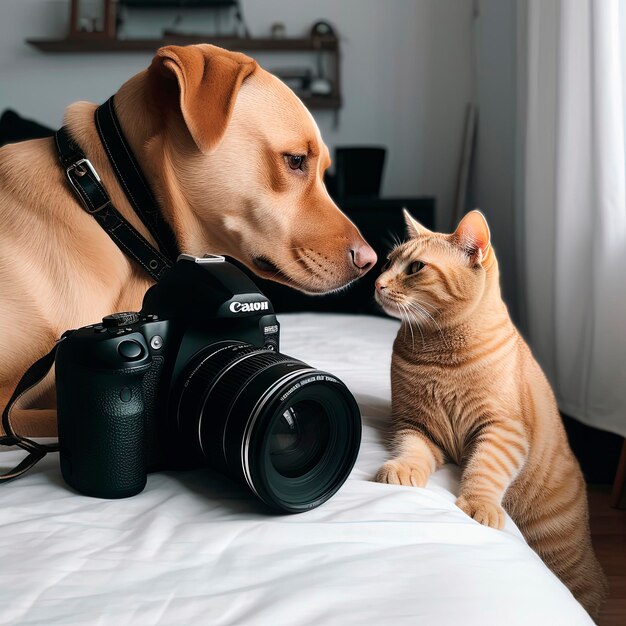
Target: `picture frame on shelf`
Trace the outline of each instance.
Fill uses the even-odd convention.
[[[91,40],[96,39],[117,39],[117,20],[118,0],[70,0],[69,39]]]

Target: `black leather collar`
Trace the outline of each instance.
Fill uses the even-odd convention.
[[[92,164],[64,127],[55,134],[58,155],[72,189],[86,211],[93,216],[121,250],[140,265],[157,282],[161,275],[176,259],[179,253],[174,234],[162,215],[152,192],[134,156],[123,135],[114,107],[113,97],[95,111],[95,123],[101,142],[121,187],[133,209],[157,242],[159,250],[150,244],[114,207],[99,176]]]

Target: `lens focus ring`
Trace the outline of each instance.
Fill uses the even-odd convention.
[[[210,463],[214,463],[224,470],[222,440],[231,406],[239,391],[257,374],[271,365],[293,359],[282,354],[238,342],[226,342],[215,345],[196,362],[184,385],[179,401],[178,418],[179,429],[182,439],[192,444],[194,454],[204,456]]]

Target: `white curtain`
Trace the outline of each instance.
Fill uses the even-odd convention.
[[[626,53],[626,0],[524,0],[518,5],[521,28],[518,60],[521,80],[519,106],[523,152],[520,161],[520,242],[525,325],[530,344],[554,388],[561,411],[592,426],[626,436],[626,174],[625,159]]]

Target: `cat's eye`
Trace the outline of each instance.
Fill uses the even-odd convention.
[[[407,275],[411,275],[415,274],[421,270],[424,266],[424,265],[425,264],[420,261],[413,261],[413,262],[409,264],[406,270]]]
[[[391,264],[391,260],[387,259],[383,265],[381,269],[381,272],[385,272],[386,271],[390,268]]]

